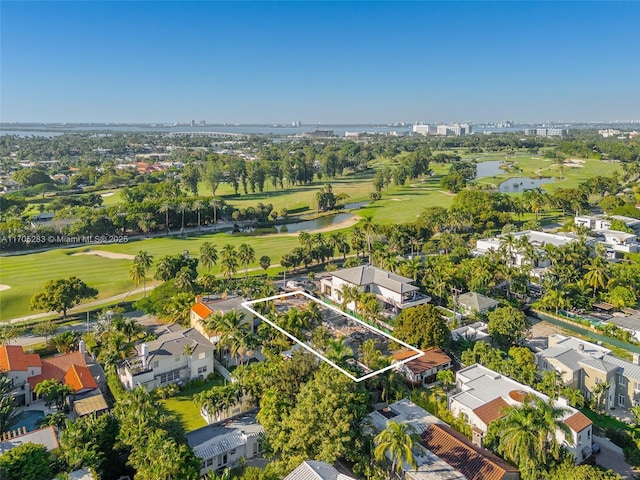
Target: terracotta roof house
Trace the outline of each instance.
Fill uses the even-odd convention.
[[[467,439],[453,430],[439,419],[405,398],[387,407],[373,412],[367,416],[368,424],[376,432],[382,431],[390,421],[411,426],[422,439],[414,445],[413,453],[418,467],[417,469],[407,463],[403,464],[404,479],[413,480],[519,480],[518,470],[484,449],[475,446]]]
[[[415,385],[420,384],[425,385],[434,382],[438,371],[452,369],[452,361],[450,357],[440,349],[436,347],[433,347],[423,351],[424,355],[399,366],[396,370],[403,374],[408,381]],[[415,355],[416,352],[409,350],[393,353],[393,362],[401,361]]]
[[[551,401],[549,397],[525,385],[478,364],[457,371],[456,377],[457,393],[449,397],[449,408],[456,417],[461,417],[471,425],[473,432],[473,442],[481,446],[490,423],[501,418],[508,407],[521,405],[531,397],[536,397],[545,402]],[[560,420],[570,428],[568,434],[559,429],[556,433],[559,443],[567,449],[576,459],[576,463],[580,463],[590,456],[592,452],[592,422],[577,410],[569,405],[566,399],[561,397],[553,401],[554,407],[562,409],[563,413]]]
[[[420,444],[451,466],[469,480],[518,480],[520,477],[519,470],[485,449],[475,446],[465,437],[446,425],[440,424],[432,424],[421,436]]]
[[[55,379],[72,387],[76,393],[83,393],[97,388],[97,384],[87,366],[84,354],[78,351],[69,353],[48,358],[42,360],[42,369],[41,374],[28,378],[31,391],[39,383],[44,380]]]
[[[234,310],[244,315],[243,324],[249,324],[254,330],[262,321],[240,305],[246,300],[239,295],[227,295],[229,296],[196,297],[196,303],[190,308],[190,326],[195,329],[212,343],[216,344],[218,340],[218,335],[214,332],[207,331],[202,322],[210,315],[215,314],[223,314]]]
[[[96,380],[87,366],[85,354],[79,351],[43,359],[38,354],[25,354],[21,346],[1,346],[0,351],[0,370],[6,371],[14,386],[12,393],[18,404],[29,405],[37,399],[33,391],[36,385],[42,381],[51,379],[59,381],[72,387],[76,394],[82,394],[98,388]]]

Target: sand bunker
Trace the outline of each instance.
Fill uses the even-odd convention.
[[[107,258],[114,259],[123,259],[132,260],[136,257],[134,255],[118,253],[111,252],[99,250],[87,250],[89,251],[80,252],[72,254],[72,256],[81,255],[94,255]]]
[[[11,288],[9,285],[6,285],[0,284],[0,291],[3,291],[7,290]]]
[[[109,193],[105,193],[101,194],[101,197],[105,198],[114,195],[114,192],[107,192]]]

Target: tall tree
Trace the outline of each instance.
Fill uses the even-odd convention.
[[[412,452],[413,447],[418,438],[414,428],[410,424],[398,423],[393,421],[389,421],[386,428],[377,435],[374,440],[376,446],[374,452],[375,460],[382,461],[388,457],[391,462],[388,478],[390,479],[401,471],[403,467],[403,463],[406,463],[414,469],[419,468]]]
[[[200,263],[206,268],[208,273],[210,274],[212,266],[217,264],[218,257],[218,253],[217,249],[213,243],[209,242],[204,242],[200,248]]]
[[[18,416],[17,406],[11,393],[13,389],[13,382],[9,378],[5,372],[0,372],[0,436],[9,431],[17,421],[17,414]]]
[[[238,265],[238,256],[234,246],[230,244],[226,244],[223,248],[221,258],[220,268],[225,278],[229,279],[237,273]]]
[[[50,466],[52,458],[44,446],[31,443],[25,443],[11,449],[0,456],[0,478],[8,480],[48,480],[52,478],[53,473]]]
[[[251,262],[255,261],[255,250],[249,244],[243,243],[238,247],[238,251],[237,253],[238,259],[245,269],[245,277],[248,276],[248,266]]]
[[[501,346],[506,347],[521,341],[526,337],[529,327],[525,314],[517,308],[510,306],[500,307],[488,313],[488,332]]]
[[[78,304],[81,300],[96,297],[99,292],[94,288],[90,287],[77,277],[73,276],[67,279],[60,279],[47,282],[44,287],[44,291],[36,294],[31,299],[31,309],[42,309],[46,311],[55,311],[63,314],[63,318],[66,318],[67,310]]]

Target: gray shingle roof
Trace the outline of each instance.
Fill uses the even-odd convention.
[[[394,292],[402,294],[419,290],[419,288],[412,284],[413,280],[378,268],[370,265],[361,266],[339,270],[332,272],[332,275],[354,285],[363,286],[373,284],[379,285]]]
[[[615,357],[611,355],[605,355],[603,358],[606,362],[622,369],[622,375],[627,378],[630,378],[635,380],[640,381],[640,365],[635,364],[631,362]]]
[[[457,300],[459,304],[476,311],[481,312],[497,307],[500,302],[484,295],[474,292],[468,292],[463,294],[459,295]]]
[[[158,339],[147,343],[149,355],[149,361],[152,361],[153,357],[172,356],[183,354],[185,346],[189,345],[194,348],[192,355],[197,355],[201,353],[214,351],[214,347],[206,338],[193,328],[177,330],[161,335]],[[139,356],[141,353],[141,344],[136,346]]]
[[[591,358],[585,358],[580,360],[579,364],[584,365],[602,372],[606,373],[617,370],[618,367],[610,362],[603,360],[607,357],[603,357],[603,359]]]

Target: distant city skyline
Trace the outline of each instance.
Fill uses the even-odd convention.
[[[626,121],[640,118],[640,28],[640,2],[113,2],[3,2],[0,20],[0,122],[151,123],[197,122],[240,124],[365,124],[421,121],[431,123],[513,121],[517,123]]]

